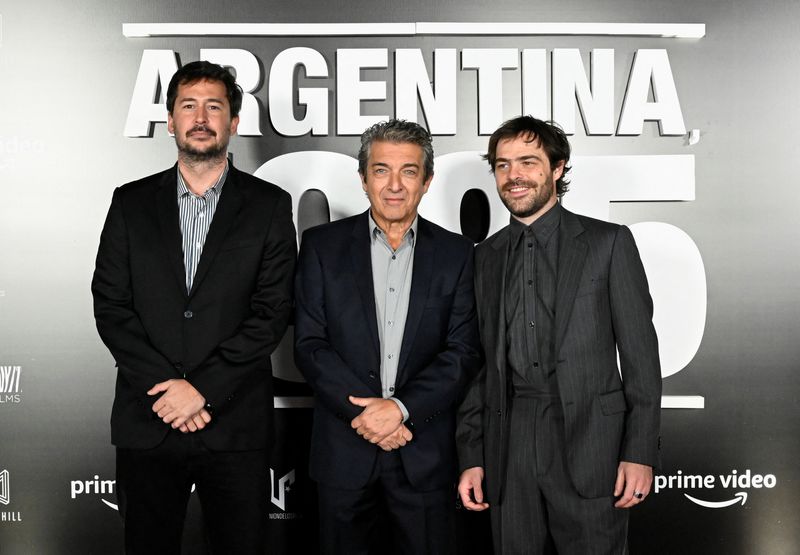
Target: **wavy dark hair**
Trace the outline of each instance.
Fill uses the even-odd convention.
[[[190,84],[205,80],[222,82],[225,86],[232,118],[238,116],[242,103],[243,92],[240,86],[236,83],[235,78],[231,72],[223,66],[206,61],[196,61],[187,64],[180,68],[173,76],[168,86],[166,98],[166,105],[168,112],[172,114],[179,86]]]
[[[559,198],[568,191],[569,180],[564,179],[571,168],[568,164],[571,153],[571,148],[566,135],[557,123],[550,121],[544,121],[527,115],[516,117],[505,122],[490,136],[487,154],[483,155],[483,159],[489,162],[492,174],[495,170],[497,145],[502,140],[524,137],[526,142],[537,142],[548,156],[551,168],[556,167],[560,162],[564,161],[564,168],[561,176],[556,182],[556,191]]]

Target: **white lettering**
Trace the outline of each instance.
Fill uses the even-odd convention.
[[[128,137],[147,137],[152,136],[152,123],[167,121],[167,111],[164,99],[170,79],[178,69],[177,59],[174,50],[144,50],[134,88],[124,129],[124,135]]]
[[[674,80],[666,49],[639,49],[635,54],[617,131],[618,135],[641,135],[644,121],[658,121],[660,135],[684,135],[686,131]],[[648,102],[651,85],[654,102]]]
[[[361,115],[361,101],[372,100],[386,100],[386,81],[361,81],[361,73],[362,69],[386,69],[388,65],[388,49],[338,49],[337,54],[336,94],[337,98],[337,131],[339,135],[359,135],[368,127],[375,123],[388,119],[389,115]]]
[[[567,134],[574,134],[576,126],[575,107],[579,105],[587,135],[612,135],[614,130],[614,49],[592,49],[590,61],[591,86],[587,78],[579,49],[553,49],[553,120],[559,123]]]
[[[457,127],[456,108],[457,110],[456,73],[457,53],[455,49],[434,49],[434,82],[430,81],[420,49],[398,49],[395,54],[395,98],[397,118],[418,122],[418,99],[430,133],[438,135],[452,135],[456,133]],[[435,83],[436,92],[434,96],[433,83]]]
[[[293,93],[295,82],[295,73],[298,67],[303,67],[307,78],[328,78],[328,68],[324,57],[318,52],[310,48],[298,47],[281,51],[272,62],[268,90],[270,118],[275,129],[281,135],[292,137],[301,136],[310,132],[314,135],[328,135],[328,88],[318,88],[298,87],[297,103],[305,107],[305,116],[300,120],[295,119],[294,114],[295,107]]]
[[[479,135],[489,135],[503,122],[503,70],[518,68],[518,49],[463,49],[462,54],[462,69],[476,69],[478,74],[478,97]]]

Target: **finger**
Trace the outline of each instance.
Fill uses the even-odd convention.
[[[205,428],[206,424],[206,421],[201,417],[203,416],[199,414],[194,416],[193,416],[191,420],[192,420],[197,430],[201,430]]]
[[[179,427],[179,431],[183,433],[189,433],[189,430],[187,426],[186,425]]]
[[[614,489],[613,495],[616,497],[622,494],[625,482],[625,477],[624,470],[620,466],[617,472],[617,476]]]
[[[190,432],[194,432],[197,431],[197,427],[192,419],[188,419],[184,424],[179,427],[181,430],[185,428],[187,428]]]
[[[199,413],[201,418],[206,424],[210,423],[212,419],[211,415],[207,410],[203,409]]]

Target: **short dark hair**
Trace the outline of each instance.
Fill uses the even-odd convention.
[[[232,118],[238,116],[242,103],[243,92],[240,86],[236,83],[235,78],[231,72],[223,66],[206,61],[195,61],[187,64],[180,68],[173,76],[168,86],[166,98],[166,105],[168,112],[172,114],[179,86],[190,84],[204,80],[221,82],[225,85]]]
[[[487,160],[493,174],[495,169],[497,145],[502,140],[524,137],[527,142],[537,141],[548,157],[552,169],[563,161],[564,167],[562,174],[556,182],[556,192],[559,197],[563,196],[568,190],[569,181],[564,178],[571,168],[568,164],[571,152],[571,148],[566,135],[559,125],[552,121],[544,121],[528,115],[516,117],[505,122],[490,136],[487,154],[482,157]]]
[[[395,119],[374,124],[363,132],[361,136],[361,145],[358,155],[358,170],[362,177],[366,175],[367,165],[372,143],[376,141],[382,141],[394,143],[409,143],[419,145],[423,151],[424,181],[433,175],[434,155],[431,136],[427,130],[418,123]]]

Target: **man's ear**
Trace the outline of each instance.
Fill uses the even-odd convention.
[[[560,160],[556,166],[553,171],[553,180],[554,182],[561,178],[563,174],[565,165],[565,160]]]

